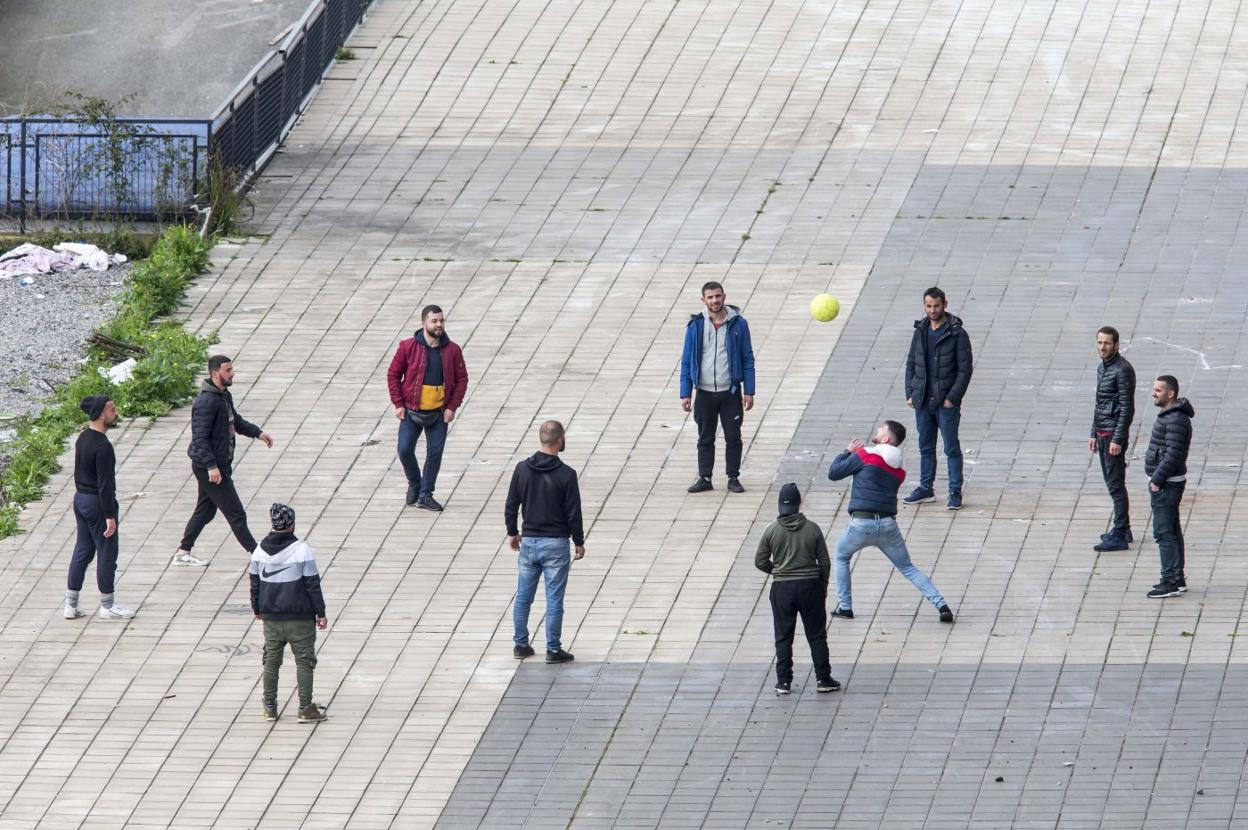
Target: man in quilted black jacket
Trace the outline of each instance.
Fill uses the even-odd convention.
[[[1153,403],[1162,410],[1154,424],[1145,458],[1145,471],[1148,476],[1153,518],[1153,530],[1161,562],[1161,581],[1146,595],[1150,598],[1162,598],[1175,596],[1188,590],[1185,579],[1185,549],[1180,512],[1181,499],[1185,489],[1187,469],[1186,462],[1192,438],[1192,420],[1194,409],[1188,400],[1179,396],[1179,383],[1172,375],[1161,375],[1153,382]]]
[[[1127,550],[1134,540],[1130,529],[1129,500],[1126,485],[1126,454],[1130,428],[1135,414],[1134,397],[1136,378],[1133,366],[1119,353],[1119,332],[1111,326],[1105,326],[1098,331],[1096,340],[1101,362],[1098,366],[1094,410],[1088,450],[1098,455],[1103,476],[1113,504],[1113,521],[1111,529],[1093,549],[1099,552]]]
[[[173,564],[204,567],[208,561],[194,556],[191,551],[204,527],[214,518],[218,510],[224,514],[238,542],[250,554],[258,546],[248,527],[244,507],[233,483],[233,465],[236,433],[260,440],[271,449],[274,440],[258,426],[244,419],[235,407],[229,389],[233,382],[234,372],[232,360],[224,355],[214,355],[208,361],[209,374],[193,404],[191,420],[192,439],[187,451],[198,486],[197,504],[187,524],[181,544],[173,559]]]

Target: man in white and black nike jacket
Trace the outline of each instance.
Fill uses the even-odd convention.
[[[326,609],[313,549],[294,535],[295,515],[291,507],[275,502],[270,511],[273,531],[264,538],[253,553],[250,563],[251,606],[256,618],[264,621],[265,643],[263,658],[263,696],[264,716],[269,720],[277,720],[277,682],[285,646],[289,644],[296,660],[300,721],[321,721],[325,715],[313,702],[313,671],[316,665],[315,650],[316,630],[327,628]]]

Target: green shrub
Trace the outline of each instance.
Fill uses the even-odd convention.
[[[130,379],[118,386],[100,372],[113,364],[108,355],[93,347],[79,374],[58,390],[40,413],[21,422],[10,463],[0,480],[0,539],[19,532],[18,516],[24,504],[42,497],[45,484],[56,471],[64,442],[87,422],[77,403],[85,396],[103,394],[113,397],[123,417],[160,416],[191,397],[211,339],[196,337],[175,320],[159,320],[177,309],[192,278],[209,267],[208,247],[191,228],[176,226],[168,229],[151,249],[150,256],[132,269],[116,316],[100,329],[108,336],[143,347],[147,352],[139,358]]]

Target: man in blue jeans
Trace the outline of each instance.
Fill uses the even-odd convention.
[[[906,364],[905,388],[908,406],[915,410],[921,462],[919,486],[903,500],[909,505],[935,500],[934,486],[936,470],[936,435],[940,433],[948,463],[949,489],[947,509],[958,510],[962,508],[963,461],[958,434],[961,406],[972,376],[973,366],[971,343],[960,318],[947,313],[947,296],[939,287],[930,287],[924,294],[925,318],[916,321]]]
[[[888,419],[876,430],[870,447],[855,439],[851,440],[846,450],[835,458],[827,476],[834,481],[852,477],[853,481],[849,505],[850,521],[838,539],[834,556],[839,605],[832,613],[832,618],[853,619],[851,591],[850,561],[854,554],[865,547],[879,547],[899,571],[937,608],[941,622],[952,623],[955,619],[945,600],[928,577],[912,563],[906,545],[895,520],[898,491],[905,478],[900,447],[906,436],[906,429],[899,423]]]
[[[467,387],[467,371],[461,348],[446,335],[444,312],[438,305],[427,305],[422,310],[422,329],[411,338],[401,341],[388,369],[387,383],[396,418],[400,421],[398,440],[398,455],[407,480],[406,504],[439,513],[444,507],[433,497],[449,426],[464,398]],[[416,459],[415,448],[422,431],[426,438],[426,461],[423,473]]]
[[[518,583],[513,609],[514,641],[513,656],[519,660],[536,654],[529,641],[528,619],[539,578],[544,578],[546,591],[546,663],[566,663],[575,657],[562,648],[561,637],[563,602],[571,560],[583,558],[585,551],[580,496],[576,472],[557,457],[566,447],[564,426],[559,422],[551,420],[543,423],[539,435],[542,449],[517,465],[513,473],[505,506],[505,520],[511,549],[518,552]],[[516,519],[523,510],[523,536]],[[576,549],[573,555],[569,548],[569,536]]]

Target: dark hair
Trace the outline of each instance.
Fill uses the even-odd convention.
[[[1162,383],[1173,393],[1177,395],[1179,391],[1179,382],[1173,375],[1161,375],[1156,378],[1157,381]]]
[[[232,359],[224,355],[218,354],[210,357],[208,361],[208,368],[210,373],[216,371],[220,370],[223,365],[228,363],[232,363]]]
[[[564,427],[559,421],[553,420],[548,420],[541,425],[539,433],[539,437],[542,445],[550,447],[555,445],[558,441],[564,437],[565,433]]]
[[[1104,334],[1111,336],[1115,344],[1119,343],[1120,338],[1119,333],[1113,326],[1103,326],[1098,330],[1097,335]]]
[[[893,436],[898,446],[903,443],[906,437],[906,429],[902,424],[894,420],[886,420],[884,424]]]
[[[438,314],[443,313],[443,309],[439,306],[435,304],[431,304],[424,307],[421,312],[422,323],[431,314]]]
[[[723,292],[723,287],[718,281],[709,281],[704,283],[701,289],[701,295],[704,296],[708,291],[717,290]]]
[[[945,292],[938,287],[933,286],[924,291],[924,298],[933,298],[947,305],[947,300]]]

